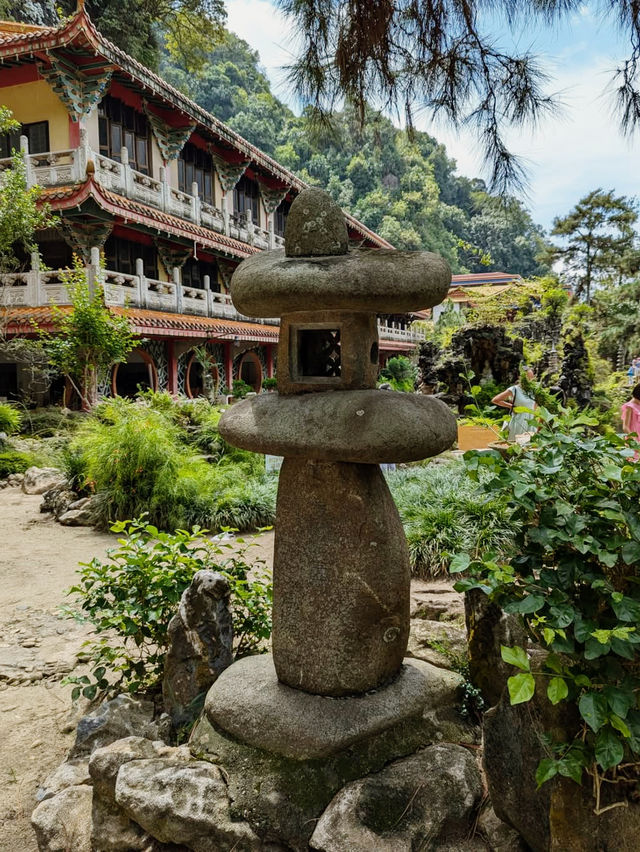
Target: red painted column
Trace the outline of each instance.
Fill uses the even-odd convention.
[[[233,385],[233,364],[232,345],[231,341],[225,341],[224,346],[225,374],[227,387],[231,390]]]
[[[273,345],[274,344],[266,344],[266,363],[267,377],[271,379],[274,375]]]
[[[166,340],[168,367],[168,390],[170,394],[177,395],[178,391],[178,379],[177,360],[175,352],[175,341],[171,340]]]
[[[80,122],[71,120],[73,119],[69,115],[69,148],[77,148],[80,144]]]

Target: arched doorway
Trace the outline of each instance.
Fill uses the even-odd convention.
[[[148,389],[157,390],[158,380],[156,364],[148,353],[140,349],[135,349],[128,355],[126,363],[121,363],[114,366],[112,377],[112,392],[114,396],[118,396],[131,398],[136,396],[139,389],[144,390]]]
[[[187,366],[185,387],[186,393],[189,398],[195,398],[201,396],[206,396],[211,392],[215,393],[219,385],[219,371],[217,366],[211,359],[209,365],[209,375],[211,380],[211,384],[210,388],[205,387],[205,376],[202,359],[197,357],[195,351],[191,356]]]
[[[262,381],[262,365],[258,357],[255,352],[247,352],[241,358],[238,370],[238,378],[251,386],[256,393],[260,393]]]

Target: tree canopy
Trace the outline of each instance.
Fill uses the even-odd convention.
[[[590,303],[595,283],[608,276],[615,275],[619,282],[627,272],[637,271],[640,266],[640,253],[637,247],[637,236],[634,229],[638,216],[635,202],[623,196],[616,196],[612,190],[595,189],[583,197],[567,215],[555,218],[551,235],[564,238],[562,244],[550,246],[549,253],[551,261],[562,261],[564,278],[574,285],[576,295],[585,297],[586,302]]]

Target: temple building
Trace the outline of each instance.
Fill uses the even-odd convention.
[[[523,284],[521,275],[502,272],[489,272],[485,273],[475,273],[453,274],[447,300],[433,309],[432,318],[435,323],[448,304],[453,304],[454,311],[461,311],[466,308],[472,307],[481,301],[493,298]]]
[[[11,167],[10,150],[21,148],[26,158],[28,184],[40,186],[42,198],[60,218],[56,227],[37,233],[39,253],[25,260],[24,271],[3,275],[0,281],[0,307],[5,334],[33,335],[33,321],[44,329],[56,331],[52,304],[71,310],[60,271],[71,266],[73,252],[86,264],[89,281],[101,280],[109,309],[126,315],[139,342],[125,363],[116,366],[101,388],[103,394],[133,395],[139,386],[196,396],[203,392],[203,359],[193,352],[206,346],[213,380],[228,389],[239,378],[259,392],[264,379],[274,376],[278,321],[240,316],[227,295],[231,274],[240,261],[256,252],[282,246],[288,209],[304,182],[107,40],[95,28],[82,4],[74,15],[56,28],[0,22],[0,103],[8,107],[22,127],[18,133],[0,136],[0,171]],[[412,350],[422,335],[410,328],[410,316],[379,317],[381,359]],[[20,398],[28,392],[29,371],[0,357],[0,398]],[[389,248],[389,243],[347,215],[350,240],[366,246]],[[69,389],[56,388],[37,401],[62,401]]]

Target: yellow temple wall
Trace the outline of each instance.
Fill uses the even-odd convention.
[[[40,80],[0,88],[0,103],[11,109],[16,120],[24,124],[48,120],[49,124],[49,141],[51,150],[64,150],[70,148],[69,129],[69,117],[65,107],[46,81]]]

